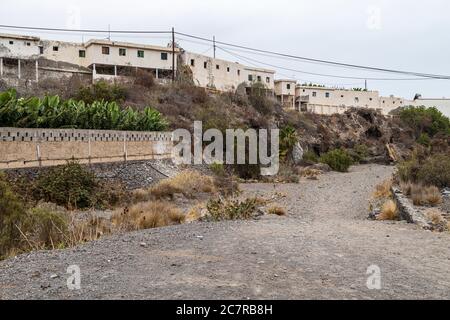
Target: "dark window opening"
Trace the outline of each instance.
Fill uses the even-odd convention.
[[[227,67],[227,72],[230,72],[230,67]]]
[[[248,75],[248,79],[249,81],[253,81],[253,75]]]
[[[122,48],[119,48],[119,56],[126,56],[126,49]]]
[[[85,58],[86,54],[85,50],[79,50],[79,57],[84,58]]]
[[[142,50],[138,50],[137,52],[137,56],[140,58],[144,58],[144,51]]]
[[[9,41],[9,44],[12,45],[14,44],[14,41]]]
[[[260,82],[261,82],[261,76],[257,76],[257,81]]]
[[[207,69],[207,62],[204,62],[204,69]]]
[[[168,60],[168,53],[163,52],[162,54],[161,52],[161,60]]]
[[[192,67],[195,67],[195,60],[193,59],[191,59],[190,64]]]
[[[110,53],[110,48],[108,47],[102,47],[102,54],[107,55],[111,54]]]
[[[59,52],[59,47],[57,46],[53,46],[53,51],[57,52],[58,50]]]
[[[237,70],[237,73],[239,77],[241,73],[241,70]]]
[[[43,46],[39,46],[39,54],[43,54],[44,52],[44,47]]]
[[[290,90],[291,89],[291,85],[289,84],[287,84],[287,90]]]
[[[219,70],[220,70],[220,65],[216,65],[216,69]]]

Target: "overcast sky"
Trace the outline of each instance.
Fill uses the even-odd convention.
[[[449,39],[450,23],[448,16],[450,5],[446,0],[413,1],[409,0],[279,0],[275,1],[253,0],[202,1],[198,0],[163,0],[155,1],[119,0],[97,1],[88,0],[67,1],[45,0],[35,1],[13,0],[3,0],[0,15],[0,24],[59,28],[86,29],[110,29],[168,30],[173,26],[177,31],[209,38],[215,35],[217,40],[307,57],[371,66],[445,75],[450,75],[450,43]],[[309,72],[345,76],[387,78],[385,77],[406,78],[401,76],[339,68],[250,54],[232,49],[234,57],[218,48],[217,57],[273,69],[270,65]],[[450,80],[421,80],[417,81],[368,81],[369,89],[378,90],[384,95],[394,94],[412,99],[415,93],[420,93],[425,97],[450,97]],[[278,78],[295,78],[302,82],[322,83],[331,86],[364,87],[364,80],[343,79],[315,76],[297,72],[278,69]],[[91,37],[107,37],[103,35],[43,33],[19,31],[48,38],[75,41],[87,40]],[[164,37],[118,36],[113,35],[111,39],[167,45],[169,39]],[[177,39],[185,49],[201,53],[212,54],[211,45]],[[3,28],[0,32],[17,33]]]

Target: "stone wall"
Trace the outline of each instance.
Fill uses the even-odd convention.
[[[171,132],[142,132],[120,131],[63,129],[37,129],[0,127],[0,169],[5,169],[60,165],[71,159],[77,160],[81,163],[103,163],[125,161],[167,159],[171,157]]]

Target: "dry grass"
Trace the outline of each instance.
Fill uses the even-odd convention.
[[[440,210],[434,209],[430,209],[432,210],[428,210],[426,213],[427,218],[431,221],[432,224],[437,225],[445,224],[446,222],[446,221],[442,215],[442,213]]]
[[[322,173],[322,171],[315,169],[307,168],[299,171],[299,175],[310,180],[318,180],[318,178]]]
[[[411,188],[411,197],[414,205],[423,206],[429,205],[432,206],[436,206],[443,202],[441,191],[437,187],[433,186],[426,187],[419,185],[413,185]]]
[[[391,190],[393,182],[391,179],[389,179],[378,185],[377,185],[373,194],[373,197],[376,199],[389,198],[391,195]]]
[[[155,228],[184,223],[185,219],[185,215],[176,207],[168,202],[158,201],[152,201],[135,204],[129,208],[125,208],[114,215],[112,220],[114,225],[120,230],[130,231],[135,230]]]
[[[382,207],[381,212],[378,218],[378,220],[397,220],[398,218],[398,209],[396,203],[392,200],[387,200]]]
[[[272,215],[285,216],[287,213],[285,208],[280,206],[280,205],[275,204],[270,207],[269,208],[267,212]]]
[[[173,177],[161,181],[150,189],[150,194],[157,199],[172,197],[176,194],[182,194],[190,198],[195,198],[196,194],[201,193],[215,193],[216,191],[214,184],[213,178],[208,176],[203,175],[196,171],[187,170]]]
[[[191,223],[199,220],[205,215],[207,211],[206,207],[206,203],[200,203],[191,208],[187,214],[186,215],[185,222],[187,223]]]
[[[410,182],[401,182],[400,184],[400,188],[404,195],[408,196],[407,197],[411,196],[412,191],[414,184],[413,184]]]

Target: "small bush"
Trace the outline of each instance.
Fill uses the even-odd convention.
[[[431,145],[431,139],[427,133],[422,133],[418,139],[417,138],[417,143],[421,144],[422,145],[428,147]]]
[[[94,102],[103,100],[109,102],[124,102],[127,96],[125,88],[117,84],[111,84],[105,81],[99,81],[89,86],[87,86],[80,88],[75,96],[75,99],[83,101],[88,104],[92,104]]]
[[[11,187],[2,173],[0,173],[0,259],[1,259],[8,255],[11,250],[19,245],[22,239],[18,228],[26,218],[26,212],[24,206],[17,196],[12,192]]]
[[[319,158],[315,152],[311,150],[309,150],[305,152],[303,156],[303,162],[307,163],[305,164],[311,164],[309,165],[315,164],[319,162]]]
[[[345,150],[341,149],[337,149],[330,151],[320,157],[320,162],[327,164],[335,171],[342,172],[347,172],[349,167],[353,164],[353,160],[351,156]]]
[[[130,231],[144,229],[158,228],[176,224],[180,224],[184,222],[185,218],[184,214],[176,207],[168,202],[156,201],[140,203],[115,213],[112,220],[114,224],[119,230]]]
[[[36,182],[36,188],[39,198],[43,199],[47,202],[52,202],[70,209],[81,208],[88,208],[94,206],[97,201],[96,196],[96,191],[99,186],[99,184],[93,173],[86,169],[78,163],[74,161],[69,161],[66,165],[55,167],[44,173],[39,176]]]
[[[433,185],[442,188],[450,186],[450,154],[438,154],[430,157],[421,165],[417,173],[417,181],[427,185]]]
[[[189,198],[194,198],[199,192],[208,193],[213,193],[216,191],[215,188],[213,178],[203,175],[196,171],[187,170],[182,172],[175,176],[161,181],[150,189],[150,194],[154,196],[156,199],[160,199],[169,197],[172,198],[176,194],[182,194]]]
[[[147,88],[151,88],[155,86],[155,80],[153,76],[150,72],[142,70],[143,69],[138,69],[135,75],[134,80],[134,84]]]
[[[369,151],[367,146],[362,144],[358,144],[352,149],[348,151],[353,159],[353,162],[358,163],[359,163],[365,160],[369,155]]]
[[[253,198],[250,198],[243,201],[237,200],[225,200],[221,199],[215,200],[211,200],[207,203],[207,207],[209,214],[207,218],[209,220],[215,221],[236,220],[240,219],[247,220],[253,218],[255,210],[257,209],[257,199]]]
[[[423,206],[429,205],[432,206],[436,206],[442,202],[442,195],[440,191],[437,187],[432,186],[426,187],[419,185],[413,185],[411,188],[411,197],[413,201],[414,205]]]
[[[398,211],[396,203],[392,200],[387,200],[382,207],[380,215],[378,217],[379,220],[397,220],[398,218]]]
[[[393,183],[394,182],[390,179],[376,186],[373,196],[375,199],[388,198],[391,196],[391,190]]]

